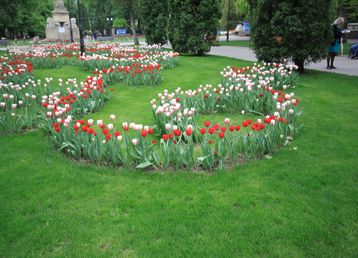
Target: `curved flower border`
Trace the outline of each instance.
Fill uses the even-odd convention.
[[[170,93],[166,90],[151,101],[153,118],[153,125],[147,126],[140,124],[123,122],[121,128],[117,128],[111,123],[105,124],[102,119],[96,121],[79,119],[85,114],[98,111],[109,98],[106,88],[111,81],[124,81],[127,85],[154,84],[160,81],[160,67],[174,67],[176,53],[164,51],[156,47],[141,49],[123,49],[118,46],[100,44],[90,48],[91,55],[79,57],[77,45],[64,46],[60,45],[43,47],[42,49],[12,49],[14,60],[2,58],[3,63],[15,62],[17,72],[7,72],[6,81],[9,77],[16,78],[18,83],[0,83],[0,88],[3,92],[0,107],[3,111],[0,121],[1,131],[15,131],[25,127],[31,127],[38,117],[33,114],[37,104],[42,104],[41,124],[54,144],[59,150],[76,159],[83,159],[129,169],[160,168],[180,170],[211,170],[273,154],[282,146],[290,143],[300,127],[296,122],[301,112],[296,105],[300,102],[293,93],[285,93],[289,88],[294,87],[297,77],[294,66],[279,64],[257,64],[245,68],[227,67],[220,73],[223,82],[215,87],[211,85],[202,85],[194,90],[183,91],[179,88]],[[58,90],[52,91],[50,86],[53,81],[49,78],[43,83],[29,78],[33,66],[38,67],[55,67],[64,64],[80,65],[83,69],[94,69],[93,75],[78,84],[76,80],[59,81]],[[248,119],[239,124],[232,124],[227,117],[222,124],[216,124],[211,121],[205,121],[203,125],[198,125],[196,117],[200,114],[227,113],[252,113],[262,115],[255,121]],[[19,115],[14,112],[19,106],[23,113]],[[114,121],[116,115],[112,114],[109,120]],[[25,105],[23,100],[32,100]],[[27,124],[20,123],[27,120]]]

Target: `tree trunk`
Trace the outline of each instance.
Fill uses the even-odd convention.
[[[295,65],[299,66],[298,67],[298,71],[301,75],[304,71],[304,60],[294,60]]]
[[[129,8],[130,20],[131,28],[133,35],[134,44],[137,45],[139,45],[139,41],[136,34],[134,20],[134,16],[132,3],[130,3]]]

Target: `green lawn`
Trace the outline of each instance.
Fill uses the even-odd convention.
[[[238,41],[231,41],[225,42],[227,41],[221,41],[219,42],[219,46],[228,46],[245,47],[251,47],[251,41],[247,40],[242,40]]]
[[[358,131],[356,127],[356,118],[358,87],[358,77],[310,71],[302,77],[295,92],[301,100],[300,104],[304,112],[301,121],[305,126],[291,146],[282,149],[271,160],[260,160],[239,166],[231,171],[219,171],[215,173],[165,172],[157,173],[121,171],[109,168],[71,161],[52,148],[47,139],[38,131],[0,137],[0,257],[180,257],[356,257],[358,252],[357,197],[358,174],[357,169]],[[221,57],[180,57],[178,66],[173,69],[164,71],[164,82],[156,87],[129,88],[119,84],[111,86],[115,90],[111,99],[100,113],[88,117],[101,118],[114,112],[117,116],[118,123],[123,120],[150,123],[150,100],[165,88],[174,89],[177,85],[187,89],[206,83],[219,83],[219,71],[226,65],[247,66],[248,62]],[[65,67],[60,69],[35,71],[37,77],[55,76],[84,78],[87,74],[76,68]]]

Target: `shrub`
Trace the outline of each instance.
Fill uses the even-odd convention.
[[[326,51],[328,36],[331,31],[330,23],[331,23],[330,11],[332,0],[326,0],[307,1],[275,0],[263,0],[261,1],[251,1],[251,7],[253,12],[252,23],[252,39],[254,43],[254,50],[259,60],[270,62],[274,61],[278,62],[285,58],[290,59],[298,66],[300,72],[304,72],[304,64],[312,61],[314,62],[326,56]]]
[[[149,45],[157,44],[162,45],[167,42],[167,36],[168,14],[167,16],[168,10],[168,2],[165,0],[141,0],[141,8],[142,18],[144,26],[144,30],[146,41]]]
[[[219,5],[217,0],[206,0],[196,1],[186,0],[182,1],[174,0],[169,0],[169,10],[171,15],[169,19],[168,36],[174,50],[180,53],[189,53],[195,55],[202,55],[210,50],[209,39],[214,35],[216,35],[218,24],[218,19],[220,18]]]

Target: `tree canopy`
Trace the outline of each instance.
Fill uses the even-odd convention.
[[[220,14],[219,4],[217,0],[194,0],[196,1],[188,0],[169,0],[169,10],[170,14],[168,32],[168,37],[174,50],[183,53],[188,53],[196,55],[201,55],[210,50],[210,39],[216,36]]]
[[[168,13],[168,0],[140,0],[140,12],[143,24],[146,41],[149,44],[157,44],[164,45],[167,41],[167,29],[169,16]]]
[[[278,62],[285,58],[293,61],[299,68],[300,72],[303,72],[305,63],[318,60],[325,57],[327,45],[330,39],[332,18],[329,11],[331,7],[332,1],[330,0],[301,1],[281,0],[260,0],[252,4],[253,11],[252,26],[252,32],[251,36],[254,44],[254,50],[259,60],[267,61],[271,62],[274,61]]]
[[[0,36],[4,36],[9,35],[10,37],[14,37],[33,36],[38,35],[43,36],[45,33],[46,19],[51,16],[51,12],[53,8],[52,0],[2,0],[0,11]]]

